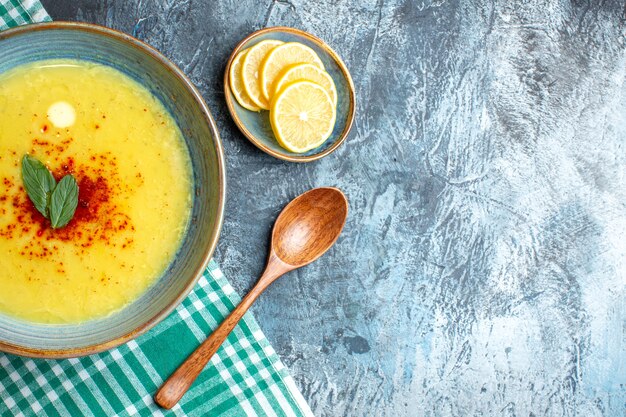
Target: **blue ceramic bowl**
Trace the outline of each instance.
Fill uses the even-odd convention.
[[[306,32],[297,29],[286,27],[270,27],[254,32],[241,41],[233,51],[227,65],[224,80],[224,86],[226,101],[231,115],[241,132],[257,147],[267,153],[277,158],[294,162],[307,162],[319,159],[329,154],[338,148],[345,140],[352,126],[355,115],[356,102],[354,86],[349,71],[339,56],[326,44],[318,38]],[[281,147],[275,138],[270,124],[268,111],[254,112],[248,110],[239,105],[231,91],[228,76],[233,59],[242,50],[248,48],[261,41],[269,39],[278,40],[285,42],[300,42],[312,48],[318,55],[322,61],[326,70],[333,79],[336,86],[338,98],[336,122],[333,132],[326,142],[319,147],[303,154],[293,153]]]
[[[69,325],[51,325],[31,323],[0,315],[0,350],[26,356],[60,358],[86,355],[114,347],[136,337],[151,328],[172,311],[186,296],[193,287],[209,261],[217,242],[222,223],[225,197],[225,171],[222,147],[215,123],[199,92],[178,68],[153,48],[127,35],[107,28],[81,23],[56,22],[17,27],[0,33],[0,73],[22,64],[39,60],[68,58],[93,61],[118,69],[147,87],[167,108],[181,128],[191,158],[195,191],[190,224],[182,245],[170,267],[140,298],[122,310],[105,318]]]

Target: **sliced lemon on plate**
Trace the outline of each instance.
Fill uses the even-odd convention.
[[[300,63],[309,63],[321,69],[324,69],[323,63],[313,49],[303,44],[296,42],[289,42],[272,49],[265,57],[262,62],[259,73],[261,89],[263,97],[267,100],[271,100],[271,94],[274,90],[274,84],[281,72],[285,70],[287,66]]]
[[[336,117],[336,111],[335,106],[329,94],[321,85],[308,81],[296,81],[285,86],[272,102],[270,113],[270,123],[277,140],[282,147],[294,153],[303,153],[318,147],[326,141],[332,133]]]
[[[263,95],[261,91],[260,80],[260,65],[266,54],[284,42],[276,40],[264,40],[251,47],[243,59],[242,66],[242,79],[245,91],[255,105],[262,109],[269,110],[269,101]]]
[[[243,60],[249,49],[244,49],[236,55],[231,64],[229,74],[229,82],[231,90],[237,102],[243,107],[251,111],[257,112],[260,111],[260,107],[255,104],[245,90],[242,76]]]
[[[272,94],[278,93],[286,85],[292,82],[300,80],[306,80],[311,81],[325,88],[336,107],[337,101],[337,91],[332,77],[325,71],[320,69],[312,64],[295,64],[286,68],[277,79]]]

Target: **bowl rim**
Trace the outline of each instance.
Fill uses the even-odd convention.
[[[223,224],[225,206],[226,184],[226,173],[223,147],[217,126],[210,111],[201,94],[188,77],[170,60],[150,45],[123,32],[100,25],[80,22],[54,21],[55,22],[35,23],[15,27],[0,32],[0,41],[12,37],[31,32],[53,30],[73,30],[97,34],[117,40],[143,52],[160,62],[171,74],[180,80],[199,107],[212,134],[217,155],[219,192],[217,205],[218,215],[217,221],[210,238],[208,247],[200,265],[196,270],[178,296],[157,313],[137,328],[123,335],[107,341],[77,348],[59,349],[39,349],[0,341],[0,351],[27,357],[54,359],[77,357],[89,355],[114,348],[136,338],[151,329],[166,317],[185,299],[196,284],[209,262],[216,247]]]
[[[261,29],[251,33],[239,42],[229,57],[224,74],[224,88],[225,98],[230,115],[241,132],[258,148],[270,155],[280,159],[292,162],[311,162],[322,158],[334,152],[346,139],[354,123],[356,108],[356,95],[353,80],[347,67],[340,57],[331,47],[318,37],[300,29],[282,26],[275,26]],[[339,137],[332,146],[316,154],[299,156],[275,151],[256,138],[246,127],[240,119],[235,111],[234,103],[231,97],[232,93],[230,86],[229,77],[230,69],[235,57],[242,49],[245,44],[264,34],[274,32],[285,32],[302,36],[315,44],[331,56],[337,64],[348,83],[349,99],[349,112],[347,122]]]

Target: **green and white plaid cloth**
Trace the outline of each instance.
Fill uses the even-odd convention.
[[[0,0],[0,30],[28,23],[49,21],[52,20],[38,0]]]
[[[158,416],[168,415],[185,416],[313,416],[311,411],[279,358],[250,313],[245,316],[184,397],[171,411],[161,410],[151,398],[159,386],[176,368],[221,322],[238,303],[240,299],[226,279],[215,262],[211,261],[206,271],[193,291],[173,313],[148,333],[122,346],[103,353],[80,358],[60,360],[31,359],[0,353],[0,416]],[[25,23],[51,20],[38,1],[0,0],[0,30]]]

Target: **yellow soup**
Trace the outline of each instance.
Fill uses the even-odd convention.
[[[192,179],[188,152],[179,129],[162,104],[146,89],[122,73],[109,67],[92,63],[65,60],[39,62],[19,67],[0,75],[0,313],[32,321],[51,323],[73,323],[104,316],[118,310],[141,295],[168,267],[181,243],[190,216]],[[71,173],[79,184],[79,202],[74,217],[65,228],[52,229],[48,220],[37,212],[24,190],[21,172],[21,160],[26,153],[47,165],[57,179]]]

